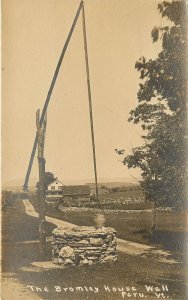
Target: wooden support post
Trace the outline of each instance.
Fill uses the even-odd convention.
[[[46,195],[45,178],[45,167],[44,150],[45,134],[46,130],[47,118],[46,113],[45,116],[44,121],[42,125],[40,125],[40,110],[37,110],[36,115],[37,138],[38,142],[38,156],[39,176],[38,197],[39,204],[38,209],[39,207],[39,228],[40,248],[40,253],[43,258],[47,253],[46,250],[46,240],[45,219],[45,199]]]

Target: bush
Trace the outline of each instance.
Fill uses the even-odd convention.
[[[12,206],[16,199],[16,194],[12,193],[14,192],[8,191],[2,191],[2,206],[3,210],[4,208]]]

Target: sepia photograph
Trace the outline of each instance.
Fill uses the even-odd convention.
[[[157,299],[188,300],[188,114],[188,0],[1,0],[1,7],[1,147],[1,300],[85,300]]]

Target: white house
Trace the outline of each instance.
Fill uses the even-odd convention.
[[[50,191],[61,191],[63,186],[63,182],[62,184],[56,177],[56,180],[50,183],[48,186],[47,190]]]
[[[46,195],[46,202],[50,204],[56,203],[65,202],[70,204],[75,202],[76,203],[81,202],[79,203],[86,201],[86,202],[90,200],[90,188],[88,185],[70,186],[66,186],[56,178],[56,180],[52,182],[47,186]]]
[[[60,182],[56,177],[56,180],[50,183],[47,187],[46,195],[46,199],[47,201],[50,200],[58,200],[62,199],[62,192],[63,186],[64,186],[62,182]]]

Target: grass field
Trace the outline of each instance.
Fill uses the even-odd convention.
[[[187,241],[187,229],[184,215],[172,212],[161,212],[157,214],[157,218],[156,222],[157,226],[154,235],[151,235],[152,216],[152,212],[137,212],[133,213],[125,212],[109,212],[104,213],[106,221],[106,226],[114,227],[117,231],[118,237],[124,239],[136,242],[147,244],[154,244],[156,243],[161,244],[167,249],[173,249],[177,251],[186,251]],[[86,211],[61,211],[56,210],[52,211],[48,211],[48,215],[79,225],[94,225],[94,218],[95,214],[92,210]]]
[[[132,190],[128,190],[112,192],[106,193],[108,194],[103,194],[99,195],[100,202],[106,199],[119,200],[124,200],[131,199],[131,200],[135,199],[139,200],[140,199],[144,199],[144,195],[142,191],[138,189],[134,189]]]
[[[151,235],[151,229],[153,216],[153,212],[144,210],[140,211],[135,210],[131,211],[104,210],[105,219],[106,221],[105,226],[113,227],[117,230],[117,234],[119,238],[150,245],[160,244],[166,249],[171,249],[182,253],[187,251],[188,243],[188,230],[186,214],[178,212],[158,211],[156,215],[156,231]],[[96,209],[86,209],[82,208],[78,209],[70,208],[65,208],[61,211],[57,208],[53,208],[47,207],[47,215],[53,217],[78,225],[94,225],[94,219],[96,214],[102,210]],[[31,201],[37,210],[37,201],[35,197]]]

